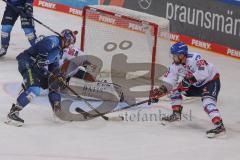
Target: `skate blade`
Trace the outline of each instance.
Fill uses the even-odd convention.
[[[3,123],[14,126],[19,127],[23,126],[24,123],[17,121],[11,119],[7,117],[7,120]]]
[[[214,138],[226,138],[227,136],[226,131],[224,131],[218,134],[212,133],[207,134],[207,138],[211,139]]]

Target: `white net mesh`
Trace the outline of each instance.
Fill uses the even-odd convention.
[[[160,83],[157,79],[166,71],[166,66],[168,66],[170,61],[169,52],[170,43],[169,36],[169,21],[166,19],[131,10],[113,6],[101,6],[92,6],[86,9],[85,20],[85,24],[82,30],[82,38],[81,47],[86,54],[89,54],[102,61],[102,67],[98,78],[106,79],[122,86],[125,86],[132,91],[138,91],[142,90],[149,91],[153,85]],[[156,52],[153,50],[156,42]],[[141,92],[139,95],[143,95]],[[145,96],[149,93],[145,94]]]

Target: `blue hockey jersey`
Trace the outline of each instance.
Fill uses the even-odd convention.
[[[33,0],[6,0],[15,6],[24,5],[26,3],[33,3]]]
[[[42,70],[37,67],[37,63],[40,61],[45,64],[49,71],[52,71],[59,68],[59,61],[62,55],[61,41],[59,37],[54,35],[52,36],[48,36],[44,38],[33,46],[23,52],[18,55],[16,59],[19,61],[24,61],[30,65],[38,74],[43,74],[44,70]]]

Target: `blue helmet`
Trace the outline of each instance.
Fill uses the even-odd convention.
[[[188,47],[185,43],[181,42],[176,42],[178,43],[173,44],[170,49],[171,53],[171,54],[176,55],[182,54],[187,55],[188,53]]]

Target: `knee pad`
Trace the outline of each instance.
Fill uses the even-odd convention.
[[[21,93],[17,99],[17,103],[22,107],[25,107],[28,103],[32,101],[32,99],[40,94],[40,88],[35,86],[32,86],[30,87],[25,91]]]
[[[220,115],[219,111],[216,106],[216,100],[215,100],[212,98],[204,98],[202,101],[203,106],[204,110],[209,116],[212,120],[213,118],[217,117],[220,117]]]
[[[2,37],[3,35],[3,34],[7,34],[8,36],[11,32],[13,27],[12,25],[2,25],[2,31],[1,29],[2,32]]]
[[[35,29],[33,28],[23,28],[24,32],[26,36],[33,34],[35,35]]]
[[[171,103],[173,106],[178,105],[182,105],[182,101],[183,99],[181,93],[177,91],[178,92],[175,92],[170,95]]]
[[[1,35],[1,42],[2,46],[8,47],[10,39],[10,34],[12,30],[13,26],[11,25],[2,25],[2,28],[1,32],[2,30]]]

